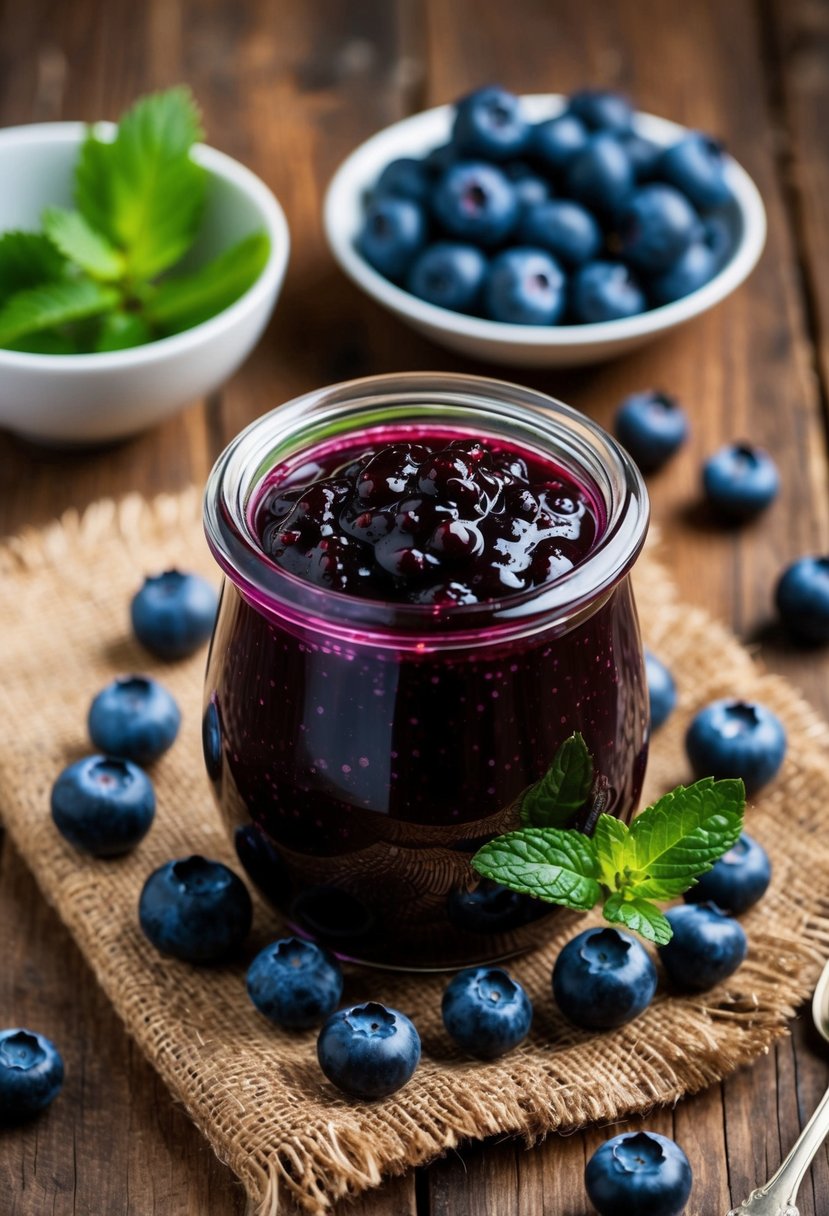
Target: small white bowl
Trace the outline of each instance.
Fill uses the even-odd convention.
[[[487,320],[449,311],[421,300],[385,279],[358,253],[355,242],[363,217],[364,197],[388,162],[400,156],[420,157],[449,139],[454,107],[444,106],[423,112],[388,127],[358,147],[339,168],[329,185],[324,204],[324,225],[330,248],[345,273],[363,290],[417,330],[446,347],[483,360],[528,367],[580,365],[604,360],[628,351],[712,308],[737,288],[753,269],[762,251],[766,234],[765,209],[755,184],[738,163],[729,157],[726,170],[734,201],[724,213],[733,231],[734,249],[730,259],[711,281],[682,299],[629,318],[594,324],[559,326],[522,326]],[[650,114],[637,113],[634,123],[635,132],[660,145],[676,142],[688,129]],[[528,95],[522,98],[528,118],[536,122],[560,113],[567,102],[563,94]]]
[[[197,241],[187,256],[187,266],[195,268],[255,230],[265,229],[271,239],[270,257],[256,282],[230,307],[194,328],[140,347],[113,352],[72,355],[37,355],[0,349],[0,426],[30,439],[55,444],[87,444],[117,439],[140,431],[214,389],[238,368],[259,338],[273,310],[287,267],[290,243],[286,217],[272,193],[252,172],[220,151],[198,144],[192,155],[210,174],[207,204]],[[0,130],[0,232],[15,228],[38,230],[42,210],[49,205],[72,206],[72,174],[87,127],[82,123],[48,123]],[[104,135],[115,130],[110,123],[97,127]]]

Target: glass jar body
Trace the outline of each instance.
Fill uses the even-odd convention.
[[[480,605],[461,628],[424,613],[400,612],[389,605],[386,621],[353,619],[360,608],[339,595],[307,606],[286,602],[277,572],[268,570],[260,581],[216,553],[228,574],[210,652],[205,688],[204,753],[221,811],[247,872],[299,933],[313,937],[343,957],[394,968],[448,968],[504,958],[537,944],[561,910],[479,879],[469,862],[482,843],[519,825],[517,799],[547,768],[558,746],[575,731],[581,732],[606,785],[607,812],[628,819],[639,798],[647,754],[648,706],[640,636],[628,571],[645,534],[642,510],[634,518],[642,536],[627,536],[628,559],[609,580],[598,563],[595,586],[582,577],[580,593],[544,610],[530,600],[518,624],[502,616],[504,605]],[[606,530],[635,522],[608,499]],[[588,484],[593,474],[574,461],[568,470]],[[571,826],[588,826],[589,808],[574,815]],[[280,410],[258,424],[280,428]],[[259,481],[269,460],[255,462]],[[248,518],[253,486],[244,495]]]

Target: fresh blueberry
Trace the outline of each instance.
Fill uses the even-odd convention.
[[[616,136],[606,132],[601,132],[590,137],[584,148],[569,161],[565,175],[568,192],[578,201],[591,209],[603,214],[614,214],[627,199],[634,185],[634,170],[629,154]]]
[[[654,964],[644,947],[634,937],[611,928],[585,930],[566,944],[557,958],[552,975],[553,996],[561,1012],[570,1022],[584,1029],[603,1030],[619,1027],[639,1016],[651,1003],[657,987],[657,976]]]
[[[99,857],[113,857],[129,851],[145,836],[153,821],[155,810],[155,797],[151,781],[141,769],[128,761],[94,754],[72,764],[63,770],[52,787],[51,798],[52,817],[60,833],[76,848]]]
[[[455,311],[466,312],[473,308],[479,299],[487,267],[486,256],[474,245],[446,242],[439,242],[426,248],[416,259],[409,272],[407,287],[412,294],[435,305]]]
[[[168,862],[153,872],[145,882],[139,901],[139,918],[142,929],[152,944],[161,952],[189,962],[208,962],[225,958],[239,947],[249,931],[252,920],[252,903],[246,887],[239,877],[224,864],[194,855],[187,858]]]
[[[752,518],[769,506],[778,493],[780,480],[776,464],[765,450],[747,443],[727,444],[705,462],[702,475],[705,497],[717,515],[728,521],[742,521]]]
[[[421,204],[426,203],[430,187],[429,170],[423,160],[410,157],[402,157],[394,160],[385,166],[378,179],[373,191],[373,197],[377,198],[386,195],[406,198]]]
[[[694,716],[686,736],[686,750],[696,777],[742,778],[749,796],[773,779],[782,765],[787,745],[786,733],[779,718],[761,704],[731,699],[721,699],[710,704]]]
[[[561,317],[565,302],[565,277],[556,261],[543,250],[517,247],[503,251],[491,263],[484,285],[484,302],[487,315],[496,321],[530,325],[552,325]]]
[[[503,167],[508,179],[512,182],[519,210],[522,215],[532,208],[548,202],[551,197],[551,188],[547,181],[533,172],[521,162],[514,162]]]
[[[530,152],[541,167],[556,174],[562,172],[573,158],[586,147],[589,137],[587,128],[582,121],[573,115],[565,113],[539,123],[533,129],[530,144]]]
[[[647,303],[644,293],[627,266],[620,262],[596,261],[583,265],[575,272],[571,286],[571,307],[575,319],[582,323],[600,323],[637,315],[645,310]]]
[[[9,1028],[0,1030],[0,1123],[17,1123],[29,1118],[48,1107],[61,1090],[64,1077],[63,1060],[55,1045],[45,1036],[26,1029]]]
[[[518,155],[525,149],[530,137],[530,126],[523,113],[520,99],[500,87],[490,86],[478,90],[460,100],[457,104],[452,140],[462,155],[496,160],[505,160]]]
[[[421,1051],[420,1037],[413,1023],[402,1013],[373,1001],[338,1011],[329,1018],[320,1032],[317,1048],[319,1064],[326,1077],[338,1088],[350,1096],[368,1100],[386,1097],[403,1087],[411,1078],[419,1062]]]
[[[664,1216],[678,1216],[686,1207],[692,1189],[692,1171],[686,1155],[673,1140],[655,1133],[637,1132],[621,1134],[604,1143],[591,1158],[585,1169],[585,1185],[591,1202],[601,1216]]]
[[[649,390],[630,395],[620,404],[615,417],[615,432],[618,439],[628,450],[642,471],[647,472],[654,471],[666,462],[678,449],[687,437],[689,429],[687,417],[676,398],[664,392]]]
[[[685,892],[684,898],[687,903],[712,902],[724,911],[734,915],[744,912],[762,898],[768,888],[771,877],[771,863],[765,850],[757,841],[743,833],[738,842],[714,864],[711,870],[701,876],[695,885]]]
[[[650,652],[646,650],[645,657],[646,676],[649,696],[651,724],[655,730],[663,725],[675,708],[677,701],[676,687],[672,674],[666,666]]]
[[[829,557],[806,556],[796,560],[785,569],[780,577],[775,590],[776,607],[786,627],[797,638],[805,642],[818,643],[829,642]]]
[[[435,189],[432,202],[434,214],[446,231],[456,237],[486,246],[497,244],[509,235],[516,223],[518,212],[515,190],[506,175],[495,166],[483,163],[463,161],[450,166],[440,179]]]
[[[195,653],[210,637],[216,616],[218,597],[212,585],[199,576],[172,569],[159,575],[147,577],[143,585],[133,598],[131,605],[131,621],[136,638],[151,653],[162,659],[180,659]]]
[[[734,248],[734,238],[731,226],[723,215],[715,214],[704,218],[703,223],[703,240],[713,255],[717,272],[727,263],[731,256]]]
[[[206,707],[202,720],[202,747],[205,764],[208,775],[212,781],[217,782],[221,779],[223,763],[222,732],[218,706],[214,695]]]
[[[726,177],[726,162],[722,144],[709,136],[695,132],[689,134],[675,144],[664,150],[657,165],[657,172],[662,179],[676,187],[698,208],[703,211],[721,207],[731,199],[731,193]]]
[[[465,932],[488,935],[510,931],[532,922],[547,913],[548,908],[542,901],[513,891],[489,879],[481,879],[475,888],[470,890],[465,886],[453,889],[447,898],[447,913],[451,922]]]
[[[300,1030],[318,1025],[330,1016],[338,1006],[343,988],[342,972],[333,957],[311,942],[292,937],[271,943],[256,956],[247,972],[247,991],[255,1007],[274,1023],[287,1029]]]
[[[743,962],[747,953],[747,937],[741,925],[715,904],[707,903],[685,903],[667,910],[665,914],[673,931],[672,939],[659,949],[661,960],[673,984],[682,991],[699,992],[707,990],[733,974]]]
[[[141,765],[147,765],[153,762],[171,746],[177,736],[181,720],[181,713],[172,695],[159,683],[148,676],[131,675],[117,678],[93,699],[88,716],[88,730],[93,743],[102,753],[127,759]]]
[[[717,257],[705,240],[699,240],[692,243],[668,269],[651,278],[648,286],[650,298],[655,305],[664,305],[685,297],[708,283],[716,275],[718,268]]]
[[[633,116],[633,109],[628,99],[618,93],[605,90],[584,89],[572,94],[569,99],[569,112],[585,124],[590,130],[611,132],[618,135],[626,135],[631,131]]]
[[[441,176],[449,167],[459,159],[457,147],[451,142],[432,149],[423,159],[422,163],[430,179],[435,180]]]
[[[565,200],[552,200],[524,211],[519,230],[520,238],[528,245],[545,249],[566,265],[575,266],[593,259],[598,253],[602,244],[601,230],[592,214],[579,204]]]
[[[649,274],[657,274],[670,268],[690,245],[698,228],[698,217],[685,197],[671,186],[654,183],[639,187],[626,202],[619,215],[618,230],[624,256],[638,269]]]
[[[357,238],[357,248],[368,263],[383,276],[393,280],[402,278],[415,256],[424,245],[426,236],[426,224],[423,211],[419,205],[410,199],[387,195],[372,200],[367,206],[363,226]]]
[[[528,1035],[533,1015],[532,1003],[521,985],[512,979],[505,970],[495,967],[479,967],[462,970],[450,982],[443,994],[442,1011],[444,1025],[451,1038],[467,1053],[483,1059],[494,1059],[506,1053],[519,1044]]]
[[[629,155],[637,182],[643,182],[649,180],[653,177],[662,150],[661,146],[635,133],[631,132],[620,140],[623,146]]]

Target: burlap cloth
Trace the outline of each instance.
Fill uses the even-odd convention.
[[[782,776],[748,813],[748,827],[770,850],[776,868],[771,892],[745,919],[751,946],[748,960],[732,980],[700,998],[660,994],[644,1016],[615,1033],[593,1036],[566,1027],[553,1006],[548,984],[553,957],[575,925],[568,917],[547,948],[510,964],[535,1001],[535,1022],[529,1041],[498,1063],[472,1063],[453,1050],[440,1025],[440,994],[446,979],[354,972],[347,981],[347,998],[375,997],[410,1014],[423,1036],[424,1058],[412,1082],[395,1097],[377,1104],[348,1104],[324,1081],[315,1059],[315,1034],[282,1034],[256,1013],[245,994],[243,965],[200,969],[159,957],[138,931],[137,894],[149,870],[172,857],[196,851],[237,864],[217,818],[201,761],[200,696],[204,657],[164,667],[149,660],[129,637],[127,603],[143,574],[173,564],[214,572],[200,529],[197,495],[145,502],[100,503],[45,530],[20,536],[0,548],[3,623],[0,632],[0,811],[11,837],[67,925],[128,1029],[215,1149],[243,1181],[256,1216],[273,1216],[293,1199],[313,1214],[327,1211],[338,1197],[359,1192],[468,1138],[519,1132],[529,1137],[594,1121],[609,1121],[697,1091],[768,1049],[815,981],[822,955],[829,952],[829,850],[825,808],[829,787],[829,729],[783,680],[761,674],[734,638],[702,612],[675,601],[669,577],[649,553],[637,567],[638,597],[646,640],[674,670],[681,693],[681,708],[655,739],[648,777],[648,797],[688,777],[681,742],[689,714],[712,697],[728,694],[759,698],[776,711],[788,727],[790,745]],[[154,670],[178,697],[185,717],[178,745],[154,768],[159,810],[152,832],[132,855],[114,862],[85,860],[61,840],[49,819],[49,787],[63,764],[89,750],[84,722],[90,698],[116,671]],[[277,917],[257,902],[250,955],[279,933]]]

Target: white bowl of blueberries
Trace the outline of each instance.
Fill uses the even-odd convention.
[[[325,197],[324,224],[333,256],[358,286],[405,321],[440,344],[477,358],[523,366],[562,366],[589,363],[626,352],[712,308],[737,288],[753,269],[765,245],[766,221],[762,200],[751,178],[715,139],[655,116],[635,112],[626,98],[611,92],[587,90],[571,95],[514,95],[491,85],[450,105],[428,110],[385,129],[357,148],[336,172]]]

